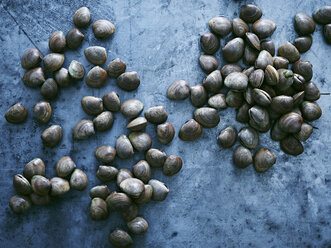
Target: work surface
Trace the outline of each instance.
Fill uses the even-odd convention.
[[[171,190],[165,202],[152,202],[141,207],[139,215],[148,220],[149,228],[145,235],[134,237],[134,247],[306,247],[326,247],[331,244],[331,141],[330,137],[331,105],[330,96],[324,96],[318,101],[323,111],[322,118],[312,124],[317,127],[308,141],[304,143],[304,153],[297,157],[286,155],[280,148],[278,143],[271,140],[269,132],[260,136],[260,147],[268,147],[276,153],[277,161],[273,168],[263,174],[257,174],[252,166],[242,170],[235,168],[232,162],[233,148],[225,150],[217,146],[216,137],[221,130],[229,125],[235,125],[238,129],[245,126],[235,121],[235,109],[229,109],[220,112],[221,120],[217,128],[203,130],[202,136],[195,142],[183,142],[178,137],[178,131],[183,123],[192,117],[193,107],[188,99],[179,102],[171,101],[166,97],[166,90],[173,81],[183,79],[193,85],[201,83],[205,75],[199,67],[198,58],[200,54],[199,36],[208,30],[207,22],[212,17],[223,15],[231,19],[237,17],[241,6],[251,1],[219,1],[213,0],[185,1],[177,0],[121,1],[16,1],[1,1],[0,10],[1,77],[0,130],[0,187],[1,191],[0,208],[0,247],[108,247],[108,233],[118,226],[127,227],[117,213],[112,213],[107,221],[93,222],[89,215],[89,189],[100,183],[95,175],[98,164],[92,153],[99,145],[115,145],[116,138],[122,133],[129,134],[125,127],[127,122],[120,113],[115,114],[115,123],[110,131],[98,134],[85,141],[73,141],[72,132],[74,125],[83,118],[91,118],[83,112],[80,102],[84,95],[102,96],[113,89],[118,92],[122,101],[135,97],[144,103],[146,109],[155,105],[164,105],[176,130],[176,136],[170,145],[163,146],[156,139],[155,127],[150,123],[146,130],[153,137],[153,147],[161,149],[167,153],[181,156],[183,160],[183,169],[173,177],[165,177],[159,169],[153,169],[153,177],[165,182]],[[38,90],[24,86],[21,79],[24,73],[20,66],[20,58],[26,49],[36,47],[45,55],[49,53],[48,38],[55,30],[61,30],[65,33],[73,27],[72,17],[76,9],[84,5],[90,8],[92,20],[109,19],[116,27],[116,32],[111,39],[104,41],[95,39],[90,27],[84,31],[85,37],[84,43],[78,50],[66,52],[65,68],[73,58],[83,63],[87,71],[92,67],[83,54],[85,48],[92,45],[105,46],[109,54],[107,63],[118,56],[127,63],[127,71],[134,70],[140,74],[141,86],[135,92],[124,92],[117,87],[115,80],[108,79],[106,85],[100,89],[89,88],[83,80],[61,89],[57,99],[52,101],[53,115],[49,124],[41,125],[33,117],[32,109],[34,104],[42,99]],[[9,199],[15,192],[12,185],[12,176],[22,172],[24,165],[33,158],[40,157],[46,162],[46,177],[55,177],[55,164],[63,155],[70,155],[81,169],[88,173],[89,185],[84,192],[73,191],[44,207],[34,207],[22,216],[13,215],[8,205]],[[263,1],[254,1],[263,10],[263,18],[272,19],[277,23],[277,28],[272,37],[277,47],[287,41],[293,42],[297,35],[294,30],[293,19],[296,13],[303,12],[310,14],[320,6],[326,5],[330,1],[293,1],[283,0]],[[313,47],[301,58],[312,62],[314,73],[313,80],[323,92],[330,92],[331,62],[331,46],[326,45],[321,32],[322,28],[319,24],[313,36]],[[50,124],[60,124],[64,131],[63,140],[57,148],[44,148],[39,135]],[[29,116],[25,124],[15,125],[7,123],[3,117],[7,109],[16,102],[21,102],[29,109]],[[131,168],[138,160],[143,159],[143,154],[137,152],[131,160],[116,159],[114,164],[119,168]],[[221,41],[222,47],[229,38]],[[115,184],[109,184],[111,189],[115,189]],[[220,66],[226,62],[220,59]]]

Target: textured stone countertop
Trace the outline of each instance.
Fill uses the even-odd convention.
[[[297,157],[286,155],[280,148],[278,143],[271,140],[268,132],[260,136],[260,147],[268,147],[277,154],[277,161],[273,168],[263,174],[256,173],[252,165],[244,170],[237,169],[232,162],[233,148],[226,150],[217,146],[216,137],[225,126],[234,125],[238,130],[245,125],[235,122],[235,110],[230,108],[220,112],[221,120],[217,128],[203,130],[203,134],[197,141],[189,143],[181,141],[177,135],[181,125],[192,116],[194,108],[188,99],[176,103],[166,98],[166,90],[173,81],[184,78],[192,85],[201,83],[205,75],[199,67],[198,58],[200,54],[199,36],[208,30],[207,22],[212,17],[223,15],[231,19],[237,17],[241,6],[252,1],[231,1],[211,0],[183,1],[179,0],[81,1],[1,0],[0,5],[0,43],[1,47],[0,108],[0,187],[2,195],[0,201],[0,247],[109,247],[108,235],[113,228],[126,225],[117,213],[112,213],[107,221],[93,222],[89,216],[89,189],[100,183],[95,175],[98,164],[93,155],[95,148],[105,144],[114,145],[117,137],[122,133],[129,134],[125,127],[127,122],[119,113],[115,114],[116,120],[111,131],[100,133],[85,141],[72,141],[72,129],[79,120],[90,117],[83,112],[80,103],[82,97],[87,95],[102,96],[113,89],[119,93],[121,100],[136,98],[142,101],[146,109],[155,105],[165,105],[169,115],[168,120],[174,124],[177,134],[171,145],[163,146],[156,139],[155,127],[149,124],[146,130],[153,137],[153,147],[162,149],[167,153],[181,156],[184,162],[182,171],[173,177],[165,177],[159,169],[153,169],[153,177],[165,182],[171,190],[165,202],[150,202],[140,208],[140,215],[149,222],[149,229],[145,235],[134,237],[134,247],[327,247],[331,245],[331,130],[331,97],[325,95],[318,101],[323,111],[322,118],[314,122],[315,129],[310,139],[304,143],[304,153]],[[34,104],[42,99],[39,90],[25,87],[21,81],[24,71],[20,66],[20,57],[26,49],[36,47],[45,55],[50,52],[48,48],[48,38],[56,30],[69,31],[73,26],[72,17],[76,9],[84,5],[90,8],[92,20],[109,19],[116,27],[116,32],[111,39],[104,41],[95,39],[90,27],[84,31],[85,37],[84,43],[78,50],[66,52],[65,68],[73,58],[82,62],[88,71],[91,67],[83,54],[84,49],[90,45],[100,45],[106,48],[109,56],[106,64],[117,56],[127,63],[127,70],[137,71],[141,79],[141,86],[135,92],[125,92],[119,89],[114,80],[108,79],[106,85],[99,89],[91,89],[82,81],[61,89],[57,99],[51,102],[54,113],[49,124],[39,125],[33,117],[32,110]],[[12,185],[12,179],[15,174],[21,173],[25,164],[37,156],[46,162],[46,175],[52,178],[55,174],[55,162],[65,155],[70,155],[79,167],[88,174],[89,184],[84,192],[73,191],[44,207],[34,207],[23,216],[16,216],[9,210],[8,201],[15,192]],[[253,1],[262,8],[264,18],[273,19],[278,25],[272,37],[277,47],[287,41],[293,41],[298,36],[294,30],[293,20],[296,13],[303,12],[310,14],[319,7],[331,3],[327,0],[301,1],[276,0],[270,1]],[[301,58],[312,62],[314,70],[313,80],[323,92],[330,92],[331,62],[331,46],[327,45],[322,36],[322,27],[318,25],[313,36],[313,44],[310,50]],[[61,124],[64,131],[62,143],[54,149],[43,147],[39,135],[50,124]],[[15,102],[21,102],[29,109],[29,116],[25,124],[15,125],[7,123],[3,117],[7,109]],[[120,168],[129,168],[144,156],[137,152],[134,157],[128,160],[116,159],[114,164]],[[218,51],[221,66],[226,64]],[[221,40],[222,47],[229,38]],[[109,184],[111,189],[115,189],[115,184]]]

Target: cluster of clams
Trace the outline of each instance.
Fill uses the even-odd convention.
[[[307,141],[313,130],[312,121],[317,120],[322,114],[321,108],[315,101],[319,99],[322,94],[315,83],[311,81],[313,75],[312,64],[308,61],[300,60],[300,54],[308,51],[312,43],[311,35],[315,29],[314,20],[308,15],[300,13],[295,16],[295,28],[301,36],[295,40],[294,44],[287,42],[280,46],[275,56],[275,45],[272,40],[266,39],[272,35],[278,26],[271,20],[261,19],[262,11],[257,5],[247,4],[240,9],[240,18],[234,18],[231,23],[226,17],[214,17],[208,23],[210,31],[200,36],[200,43],[203,53],[199,59],[200,66],[207,75],[201,84],[190,87],[189,83],[183,80],[176,81],[169,86],[167,93],[168,98],[175,100],[183,100],[189,97],[193,106],[197,108],[193,114],[193,118],[184,123],[179,132],[179,138],[185,141],[194,141],[201,136],[203,128],[212,128],[217,126],[220,121],[219,111],[224,110],[229,106],[237,109],[236,120],[247,125],[237,132],[234,126],[230,126],[221,131],[217,138],[218,144],[223,148],[230,148],[235,144],[238,136],[241,145],[236,148],[233,155],[233,163],[240,168],[244,168],[253,163],[257,172],[266,172],[276,161],[276,154],[267,148],[260,148],[253,157],[251,150],[257,149],[259,145],[259,132],[268,132],[271,128],[271,138],[280,142],[280,146],[285,153],[296,156],[302,153],[304,149],[301,142]],[[324,24],[331,17],[330,6],[325,6],[316,11],[314,15],[315,20]],[[219,62],[214,55],[220,48],[220,38],[229,37],[229,41],[221,48],[223,57],[228,63],[219,70]],[[248,66],[244,69],[237,64],[241,59]],[[228,37],[232,30],[233,36]],[[289,64],[293,64],[290,69]]]
[[[52,197],[57,197],[66,193],[71,189],[82,191],[87,187],[88,181],[86,174],[81,170],[76,168],[76,164],[74,162],[69,156],[64,156],[56,164],[56,177],[51,178],[50,180],[45,177],[45,163],[39,158],[35,158],[26,164],[23,170],[23,175],[19,174],[15,175],[13,179],[13,185],[18,194],[11,198],[9,204],[13,212],[20,215],[30,209],[32,205],[41,206],[49,204]]]

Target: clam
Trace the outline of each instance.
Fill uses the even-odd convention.
[[[51,188],[51,184],[49,180],[43,176],[39,175],[34,175],[31,180],[31,184],[33,192],[39,195],[44,196],[42,195],[47,195]]]
[[[300,91],[302,92],[299,92],[293,95],[293,103],[295,107],[299,106],[303,101],[305,96],[305,92],[304,91]]]
[[[287,137],[282,140],[281,140],[280,144],[283,151],[288,154],[295,156],[300,155],[302,152],[303,154],[304,149],[300,141],[295,138],[296,137],[291,136],[287,136]]]
[[[57,125],[53,125],[49,127],[42,132],[41,137],[43,145],[49,147],[54,147],[58,145],[61,141],[63,132],[61,126]]]
[[[207,73],[211,73],[213,71],[217,69],[219,64],[218,61],[215,56],[209,55],[201,55],[199,58],[199,62],[201,67],[203,71]]]
[[[250,46],[256,50],[258,50],[258,52],[261,48],[260,41],[257,35],[253,33],[249,32],[248,31],[245,35],[245,39],[249,46]]]
[[[84,51],[85,56],[89,62],[95,65],[102,65],[106,62],[107,58],[106,48],[99,46],[89,46],[91,47],[87,47]]]
[[[238,65],[234,64],[227,64],[223,66],[221,70],[221,74],[224,80],[229,74],[231,74],[233,72],[242,72],[242,68]]]
[[[119,188],[120,184],[120,183],[126,179],[134,177],[133,176],[133,175],[130,170],[123,168],[125,169],[120,169],[117,175],[116,183]]]
[[[40,94],[45,98],[51,100],[55,98],[57,96],[58,88],[56,81],[52,78],[48,78],[42,85],[40,90]]]
[[[115,191],[114,191],[106,198],[106,202],[109,210],[113,211],[116,210],[122,211],[127,209],[132,203],[132,201],[130,197],[127,194],[123,193],[119,193]]]
[[[248,79],[248,80],[250,84],[253,88],[260,88],[262,86],[264,79],[264,71],[261,69],[257,69],[253,71],[250,75]]]
[[[138,117],[134,119],[125,127],[131,131],[140,131],[144,129],[147,125],[147,119],[144,117]]]
[[[250,46],[246,45],[245,48],[244,53],[244,57],[243,59],[245,64],[250,65],[254,65],[259,53],[258,51]]]
[[[237,108],[241,106],[244,99],[243,96],[244,95],[240,92],[236,92],[232,90],[230,90],[227,92],[226,99],[226,103],[228,106]]]
[[[323,31],[324,37],[327,43],[331,44],[331,24],[327,24],[326,26],[325,24]]]
[[[220,42],[217,36],[214,34],[210,32],[204,33],[206,34],[201,35],[200,40],[200,44],[203,51],[207,54],[213,54],[218,51],[218,50],[220,46]]]
[[[187,98],[190,94],[190,90],[189,83],[183,80],[179,80],[174,82],[169,86],[169,87],[167,91],[167,96],[169,99],[176,100],[183,100]]]
[[[92,96],[84,96],[81,101],[81,105],[86,114],[91,115],[99,115],[103,110],[103,102],[101,98]]]
[[[293,85],[292,83],[293,88],[297,91],[300,91],[304,90],[304,86],[306,82],[304,78],[300,75],[295,73],[293,75]]]
[[[81,170],[79,169],[75,169],[71,175],[70,180],[70,187],[73,189],[80,191],[82,191],[87,187],[88,181],[86,174]]]
[[[232,25],[231,23],[227,18],[223,17],[215,17],[211,19],[210,19],[208,23],[210,30],[217,35],[223,37],[227,36],[231,31],[232,29]]]
[[[277,85],[279,81],[279,76],[278,72],[272,65],[268,65],[265,70],[264,77],[264,81],[265,79],[266,84],[271,85]]]
[[[32,69],[39,66],[42,60],[42,58],[38,49],[33,48],[25,51],[21,59],[21,66],[25,69]]]
[[[163,167],[165,161],[167,157],[166,153],[157,149],[152,148],[148,150],[145,155],[145,158],[150,166],[154,168],[159,168]]]
[[[28,196],[16,195],[10,199],[9,205],[12,211],[16,214],[22,214],[31,208],[31,201]]]
[[[241,37],[243,37],[247,31],[248,33],[249,31],[249,26],[247,25],[245,21],[244,21],[240,18],[234,18],[232,21],[233,32],[236,36]]]
[[[119,111],[121,106],[121,102],[119,96],[116,92],[112,91],[105,94],[102,99],[103,101],[104,107],[108,110],[112,112],[117,112]]]
[[[53,72],[59,70],[63,64],[65,58],[63,54],[56,53],[52,53],[47,55],[43,58],[43,60],[44,68],[48,71]]]
[[[247,4],[242,7],[240,11],[240,18],[244,20],[245,22],[252,23],[261,18],[262,14],[262,13],[261,9],[257,6],[252,4]]]
[[[142,152],[146,151],[150,148],[152,144],[152,140],[150,136],[146,133],[142,132],[132,132],[131,134],[130,132],[129,139],[130,141],[133,146],[137,151]]]
[[[244,98],[249,105],[254,105],[255,101],[254,103],[254,100],[252,93],[252,90],[254,90],[250,87],[247,87],[246,91],[244,93]]]
[[[127,136],[122,134],[123,135],[120,135],[116,141],[115,148],[116,148],[116,152],[117,156],[123,159],[126,159],[133,156],[134,152],[133,147],[130,141]]]
[[[102,68],[98,66],[94,66],[87,74],[85,80],[86,84],[90,87],[94,88],[98,88],[102,87],[105,83],[107,79],[107,75],[106,71]]]
[[[262,19],[255,22],[254,23],[252,27],[253,32],[261,39],[267,38],[267,37],[271,36],[276,29],[277,28],[276,24],[272,21],[267,19]]]
[[[271,125],[268,111],[262,107],[256,105],[251,108],[248,111],[250,119],[249,123],[251,127],[252,127],[258,131],[263,132],[265,132],[269,130],[270,126]]]
[[[159,124],[163,123],[167,120],[168,116],[168,115],[164,106],[155,106],[146,110],[144,114],[145,118],[151,123],[155,124]]]
[[[65,87],[69,85],[71,80],[70,75],[67,69],[65,68],[61,68],[61,69],[55,72],[54,74],[54,78],[57,83],[60,87]]]
[[[280,95],[279,96],[273,97],[272,100],[270,107],[276,112],[280,114],[284,114],[292,110],[292,109],[294,105],[293,97],[290,96]]]
[[[99,220],[103,220],[107,218],[109,214],[108,211],[107,205],[104,199],[97,197],[95,198],[93,198],[90,205],[90,215],[92,219],[97,221]]]
[[[120,189],[128,195],[133,198],[138,198],[144,190],[144,183],[140,180],[136,178],[129,178],[127,179],[126,179],[120,183]]]
[[[238,146],[235,150],[233,154],[233,161],[236,166],[240,168],[245,168],[253,162],[252,154],[251,154],[250,150],[242,146]]]
[[[215,110],[219,110],[226,109],[227,108],[226,99],[225,95],[223,94],[218,94],[211,96],[208,100],[208,105],[211,107],[217,109]]]
[[[199,108],[194,111],[194,119],[205,128],[211,128],[217,126],[220,120],[220,118],[217,112],[214,108],[204,107],[200,108]]]
[[[291,63],[293,63],[299,60],[300,58],[300,54],[296,47],[292,44],[290,42],[286,42],[278,48],[278,55],[283,57],[287,59]]]
[[[313,127],[310,125],[306,123],[302,123],[302,125],[300,131],[298,133],[294,134],[294,137],[299,140],[304,142],[305,141],[310,137],[313,131]]]
[[[256,104],[260,105],[265,107],[271,104],[272,100],[272,99],[269,94],[266,91],[256,88],[252,91],[253,98]]]
[[[5,115],[5,119],[10,123],[17,124],[21,123],[25,121],[28,115],[28,111],[21,103],[17,103],[13,105],[6,111]]]
[[[226,45],[222,48],[222,52],[225,59],[227,61],[231,63],[232,63],[236,62],[240,60],[244,53],[244,41],[242,38],[238,37],[239,38],[235,38],[226,43]]]
[[[129,207],[122,211],[121,212],[121,216],[125,222],[128,222],[132,220],[137,217],[139,210],[137,205],[133,203],[132,203]]]
[[[212,72],[203,80],[203,85],[204,89],[211,93],[215,93],[219,92],[219,91],[222,87],[223,81],[221,73],[219,70],[216,70]]]
[[[68,68],[68,70],[70,77],[75,79],[82,80],[85,74],[85,70],[82,64],[75,60],[72,60]]]
[[[140,160],[133,166],[132,170],[135,177],[139,179],[143,182],[147,184],[150,179],[151,175],[151,168],[148,162],[144,160]]]
[[[138,235],[142,234],[146,232],[148,228],[148,224],[146,220],[140,217],[137,217],[127,223],[127,225],[131,233]]]
[[[90,189],[90,190],[89,194],[92,199],[97,197],[100,198],[104,199],[105,200],[110,194],[110,193],[109,189],[107,185],[100,185],[96,186]]]
[[[50,194],[52,196],[58,196],[62,195],[66,193],[70,190],[70,186],[68,181],[62,178],[58,177],[53,177],[50,181],[51,185],[51,189]]]
[[[94,135],[95,133],[93,122],[90,120],[81,120],[81,121],[77,123],[73,130],[73,135],[74,139],[79,140],[80,140],[86,139]]]
[[[86,7],[80,7],[75,13],[73,17],[73,21],[76,27],[81,28],[88,26],[90,22],[90,12],[88,8]]]
[[[237,121],[243,123],[247,123],[249,122],[249,118],[248,111],[249,110],[251,106],[245,102],[241,107],[237,109],[236,118]]]
[[[180,130],[178,135],[180,139],[181,139],[184,141],[193,141],[197,139],[201,136],[202,132],[202,127],[198,122],[193,119],[186,121],[182,126]]]
[[[13,185],[18,194],[24,195],[28,195],[32,193],[32,188],[30,182],[22,175],[18,174],[14,176],[13,181]]]
[[[169,155],[166,159],[163,166],[163,171],[164,175],[169,176],[175,175],[176,174],[181,170],[182,166],[183,163],[181,158],[178,156],[173,155]]]
[[[126,100],[121,106],[121,110],[120,108],[122,115],[129,120],[131,120],[137,117],[142,111],[144,107],[143,103],[140,101],[136,99],[128,99],[130,100]]]
[[[121,229],[118,228],[116,229],[110,233],[109,238],[109,242],[115,247],[130,247],[133,243],[133,241],[130,235],[125,231]]]
[[[39,158],[35,158],[26,164],[23,170],[23,174],[26,179],[29,180],[35,175],[45,175],[45,165],[43,161]]]
[[[285,69],[277,69],[279,76],[279,81],[277,85],[275,86],[277,90],[281,91],[285,91],[287,89],[293,84],[294,76],[293,72],[291,70]]]
[[[152,199],[155,201],[161,201],[165,200],[169,192],[169,190],[167,186],[162,182],[159,181],[155,179],[152,179],[147,183],[152,186],[153,190],[152,195]]]
[[[117,85],[122,89],[126,91],[132,91],[138,88],[140,84],[140,79],[138,73],[134,71],[128,71],[130,72],[125,72],[120,75],[117,79]]]
[[[273,57],[275,54],[275,45],[273,41],[271,40],[262,40],[260,46],[261,44],[261,50],[265,50],[268,51]]]
[[[313,102],[305,101],[301,103],[301,110],[303,118],[308,121],[312,121],[316,120],[320,118],[322,114],[322,111],[320,107],[317,103]]]
[[[270,150],[266,148],[261,148],[259,151],[258,150],[254,156],[254,167],[257,172],[264,172],[271,168],[275,163],[277,158],[275,154]]]
[[[96,38],[104,39],[109,37],[115,33],[115,27],[110,21],[106,20],[98,20],[94,22],[92,26],[92,30]]]
[[[41,102],[36,103],[33,108],[34,115],[36,119],[42,123],[47,123],[50,119],[52,114],[52,110],[51,105],[47,102],[43,101],[39,101]]]
[[[52,52],[57,53],[63,52],[65,50],[66,46],[66,39],[64,33],[61,31],[55,31],[51,36],[49,39],[49,48]]]
[[[248,126],[241,129],[238,134],[238,137],[242,145],[249,149],[254,149],[258,146],[259,142],[259,135],[257,131],[254,131],[256,130]]]
[[[165,145],[169,144],[173,139],[175,134],[175,130],[173,126],[170,122],[165,122],[165,123],[157,125],[157,137],[160,143],[164,144]]]
[[[305,95],[304,96],[305,100],[310,101],[315,101],[319,99],[320,97],[320,92],[316,84],[311,81],[304,85],[304,91]]]
[[[305,35],[312,34],[315,30],[316,26],[314,21],[311,17],[304,13],[299,13],[295,15],[294,21],[296,31],[301,35]]]
[[[25,73],[22,79],[23,82],[26,86],[31,87],[38,87],[44,83],[45,81],[45,76],[43,71],[41,67],[36,67],[38,68],[31,69],[26,72]]]
[[[224,84],[230,89],[236,91],[245,91],[246,87],[247,89],[248,81],[248,77],[244,74],[240,72],[233,72],[227,76],[224,81]]]
[[[66,44],[69,49],[77,49],[81,44],[84,39],[84,34],[81,32],[76,28],[72,28],[71,31],[70,29],[66,35]]]
[[[193,106],[197,107],[201,107],[207,102],[208,94],[206,90],[202,84],[200,84],[198,85],[192,86],[190,89],[190,99]]]
[[[58,177],[60,177],[64,178],[68,176],[73,172],[76,167],[76,165],[72,159],[72,158],[68,156],[64,156],[57,162],[56,167],[56,173]]]
[[[112,127],[114,120],[113,114],[109,111],[104,111],[93,119],[93,121],[94,127],[96,131],[104,131],[108,130]]]
[[[311,36],[302,36],[304,37],[299,37],[294,40],[294,44],[297,49],[300,53],[304,53],[308,51],[309,50],[311,46],[313,41]]]
[[[116,78],[120,76],[121,74],[125,72],[126,68],[126,64],[119,58],[114,58],[116,59],[112,60],[106,68],[107,73],[109,77],[114,78]]]
[[[271,130],[271,138],[276,141],[279,141],[283,139],[287,136],[287,133],[282,130],[279,125],[279,121],[276,121],[273,126]]]
[[[291,112],[282,116],[279,120],[279,126],[281,130],[287,133],[296,133],[300,131],[302,123],[303,123],[303,118],[299,114],[292,112]]]
[[[294,63],[293,68],[292,67],[293,72],[298,74],[304,77],[305,81],[308,82],[312,79],[313,74],[312,65],[309,61],[296,61],[298,62]]]
[[[235,143],[236,142],[237,132],[235,128],[236,127],[230,126],[224,129],[223,129],[217,137],[217,141],[220,146],[224,148],[228,148],[232,147]]]
[[[104,145],[99,147],[95,150],[94,154],[97,160],[98,160],[103,163],[108,164],[112,163],[114,160],[116,155],[116,151],[114,147],[108,145]]]
[[[99,165],[98,170],[97,169],[96,175],[99,180],[103,182],[110,182],[114,180],[117,176],[118,172],[118,169],[114,167],[110,166]]]
[[[281,69],[288,69],[288,65],[289,63],[288,59],[284,58],[285,57],[276,56],[274,57],[273,58],[273,66],[274,66],[276,70]]]
[[[331,6],[323,6],[318,9],[313,13],[313,17],[316,22],[322,24],[327,24],[331,23]]]
[[[262,50],[259,54],[255,62],[255,66],[256,68],[264,70],[269,65],[273,65],[273,58],[269,52],[265,50]]]
[[[140,196],[138,197],[140,198],[134,199],[135,203],[139,204],[143,204],[147,203],[151,200],[153,192],[153,189],[151,185],[147,184],[144,185],[144,190]]]

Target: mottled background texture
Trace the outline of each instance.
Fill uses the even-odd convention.
[[[165,177],[159,169],[153,169],[153,177],[165,182],[171,190],[165,202],[152,202],[140,208],[140,215],[149,221],[149,229],[145,235],[134,237],[134,247],[327,247],[331,245],[331,141],[330,137],[331,103],[330,96],[324,96],[318,101],[323,111],[323,118],[313,123],[317,128],[304,146],[305,152],[297,157],[288,156],[280,149],[279,144],[271,140],[268,133],[260,136],[260,147],[268,147],[277,154],[277,161],[273,168],[263,174],[257,174],[252,166],[244,170],[234,168],[232,161],[233,149],[224,150],[217,145],[216,136],[225,126],[234,125],[239,129],[245,125],[235,122],[235,109],[230,109],[220,112],[221,120],[217,128],[204,129],[200,139],[191,143],[181,141],[177,135],[181,125],[192,116],[193,108],[188,99],[180,102],[169,101],[166,96],[166,90],[173,81],[184,78],[192,85],[201,83],[205,75],[197,64],[200,53],[199,36],[208,30],[207,22],[212,17],[223,15],[231,19],[237,17],[241,6],[251,1],[198,0],[194,1],[168,0],[141,0],[39,1],[35,0],[13,1],[1,0],[0,5],[0,68],[1,72],[0,83],[1,100],[0,105],[0,190],[0,247],[108,247],[108,233],[117,226],[127,227],[117,213],[112,213],[107,221],[93,222],[89,216],[89,189],[100,183],[95,175],[98,164],[93,155],[95,148],[101,145],[114,145],[117,137],[122,133],[129,134],[125,128],[127,121],[119,114],[115,114],[115,122],[111,131],[100,133],[85,141],[72,141],[72,129],[79,120],[90,117],[81,110],[80,99],[87,95],[101,96],[112,90],[117,91],[123,101],[134,97],[144,102],[145,109],[155,105],[165,105],[177,133],[171,145],[163,146],[156,140],[155,126],[149,125],[146,131],[153,137],[153,147],[181,156],[184,162],[182,172],[172,177]],[[83,31],[86,36],[83,44],[78,50],[66,52],[65,68],[73,58],[82,62],[88,71],[92,66],[83,55],[84,49],[91,45],[105,46],[109,54],[107,63],[118,56],[127,63],[127,69],[138,71],[142,83],[136,91],[130,93],[119,90],[114,80],[108,79],[106,85],[100,89],[89,88],[82,80],[60,90],[58,97],[51,103],[54,113],[49,124],[43,125],[37,123],[32,114],[33,105],[42,99],[38,89],[25,88],[21,79],[24,72],[20,65],[20,57],[27,48],[37,47],[44,56],[49,53],[48,38],[55,30],[69,31],[73,26],[72,17],[76,9],[84,5],[90,8],[92,20],[107,19],[115,24],[116,32],[110,40],[101,41],[94,38],[91,27]],[[64,155],[70,155],[79,167],[87,173],[89,181],[88,188],[83,192],[72,191],[46,207],[34,207],[23,216],[16,216],[9,210],[8,201],[13,194],[12,177],[21,172],[26,163],[37,156],[45,160],[47,177],[54,177],[56,161]],[[297,12],[311,13],[320,6],[331,4],[329,0],[301,1],[278,0],[268,1],[259,0],[253,2],[261,7],[264,18],[273,19],[277,24],[277,29],[272,37],[277,47],[288,40],[293,42],[297,35],[294,30],[293,19]],[[313,81],[319,86],[322,92],[330,92],[331,47],[326,44],[321,33],[322,27],[318,25],[313,37],[313,47],[301,58],[311,61],[314,67]],[[52,149],[43,147],[40,138],[41,132],[50,124],[61,124],[64,131],[63,140],[59,146]],[[28,121],[19,125],[8,124],[3,117],[6,110],[15,102],[22,102],[29,110]],[[120,168],[129,168],[144,156],[137,152],[133,158],[125,161],[116,159],[114,164]],[[220,66],[225,63],[219,51]],[[222,46],[231,37],[221,41]],[[110,188],[114,191],[115,185],[110,183]]]

